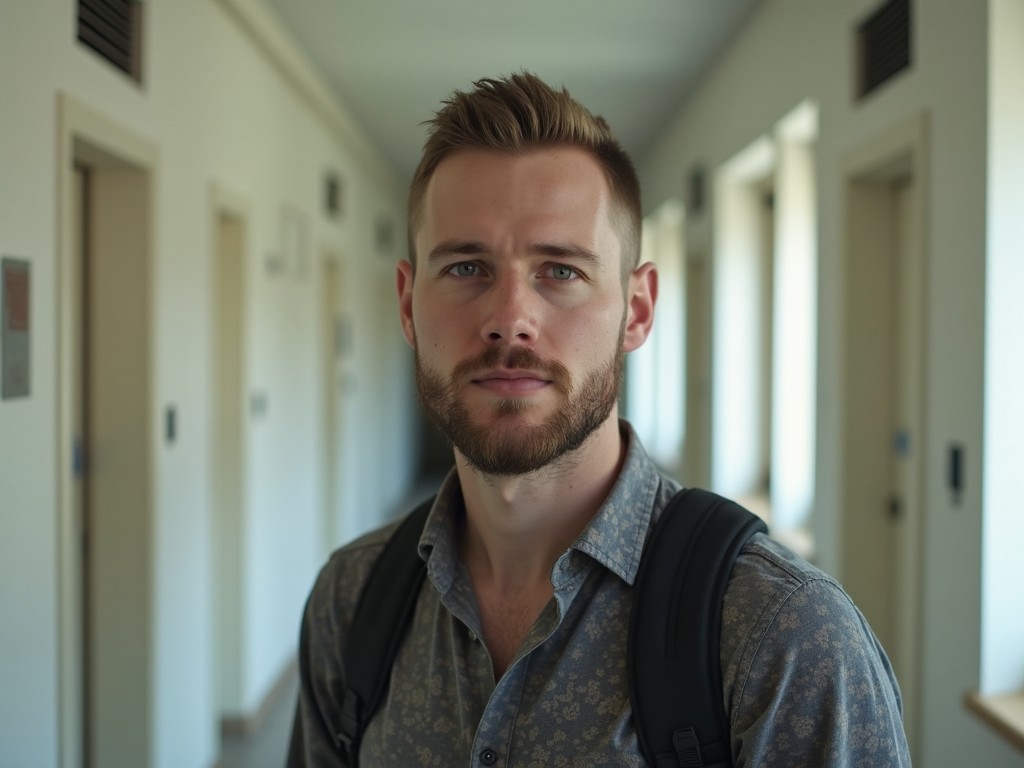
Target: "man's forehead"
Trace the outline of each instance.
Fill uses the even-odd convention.
[[[509,173],[518,166],[531,168],[560,167],[570,165],[580,169],[589,168],[604,177],[600,162],[594,154],[585,148],[571,145],[557,145],[528,147],[517,151],[511,151],[485,147],[467,147],[454,150],[445,155],[436,165],[427,187],[438,177],[461,173],[479,166],[504,167]]]
[[[412,249],[420,261],[443,241],[483,241],[483,234],[464,230],[474,215],[500,220],[515,208],[513,201],[524,204],[523,210],[532,211],[538,221],[549,215],[550,231],[545,233],[542,225],[533,240],[538,244],[584,248],[616,260],[617,264],[624,259],[621,204],[616,199],[604,168],[588,149],[575,146],[558,145],[532,148],[515,153],[486,148],[464,148],[449,153],[435,167],[410,218]],[[603,246],[558,234],[559,221],[586,228],[588,220],[591,234],[601,231],[613,237]]]
[[[439,164],[426,187],[420,212],[429,216],[443,214],[445,218],[488,211],[499,205],[508,214],[541,214],[548,212],[553,216],[562,216],[595,214],[610,217],[611,189],[600,166],[589,154],[580,149],[559,147],[533,150],[515,154],[481,149],[461,150],[447,157]]]

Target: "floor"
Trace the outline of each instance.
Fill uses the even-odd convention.
[[[279,696],[267,716],[258,732],[245,736],[226,736],[222,742],[222,754],[216,768],[283,768],[290,734],[297,692],[297,680],[294,680],[283,696]]]

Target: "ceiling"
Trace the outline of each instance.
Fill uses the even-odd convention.
[[[365,132],[380,149],[403,181],[410,179],[426,134],[421,122],[430,118],[442,100],[455,89],[464,89],[479,79],[528,69],[555,86],[563,85],[592,111],[605,117],[633,157],[641,157],[645,146],[665,125],[705,67],[760,0],[518,0],[514,2],[478,0],[267,0],[270,7],[301,45]]]

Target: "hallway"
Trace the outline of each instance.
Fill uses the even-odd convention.
[[[618,126],[605,104],[656,81],[623,65],[656,60],[636,34],[653,27],[682,52],[695,30],[654,23],[663,9],[741,7],[747,0],[644,2],[578,18],[582,3],[531,3],[493,10],[459,0],[399,9],[403,0],[374,3],[372,31],[356,0],[293,3],[286,0],[94,0],[143,14],[132,30],[139,66],[124,72],[75,35],[85,0],[0,3],[0,106],[0,605],[0,768],[259,768],[283,765],[295,696],[293,682],[256,734],[220,739],[221,716],[253,721],[295,657],[297,631],[310,586],[332,550],[411,507],[430,450],[417,412],[414,358],[396,319],[395,266],[406,254],[406,172],[384,149],[393,142],[415,155],[422,143],[369,129],[274,9],[323,14],[323,50],[361,58],[349,71],[379,83],[368,90],[387,123],[418,130],[441,98],[420,83],[422,69],[460,89],[467,48],[483,56],[477,78],[523,68],[560,83]],[[1024,516],[1020,515],[1024,301],[1024,0],[759,0],[690,86],[660,101],[666,120],[644,127],[634,158],[643,193],[644,236],[662,277],[655,342],[630,354],[623,412],[669,476],[730,496],[766,495],[775,534],[811,532],[815,563],[848,586],[863,614],[883,615],[904,668],[899,674],[917,765],[1019,768],[1023,755],[964,708],[964,694],[1024,694],[1024,577]],[[869,94],[858,92],[865,19],[889,5],[909,8],[907,65]],[[490,29],[506,14],[522,40],[505,50],[471,25]],[[586,31],[620,15],[629,21],[603,39]],[[584,48],[617,73],[604,77],[577,55]],[[565,77],[544,62],[561,56]]]

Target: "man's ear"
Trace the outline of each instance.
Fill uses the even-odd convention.
[[[402,330],[406,340],[411,347],[415,348],[415,334],[412,310],[412,300],[414,277],[412,264],[407,260],[400,260],[396,268],[396,285],[398,294],[400,319]]]
[[[630,352],[640,347],[650,334],[654,318],[654,311],[658,290],[658,275],[655,265],[650,261],[633,270],[628,280],[626,297],[627,305],[627,313],[623,341],[623,351]]]

